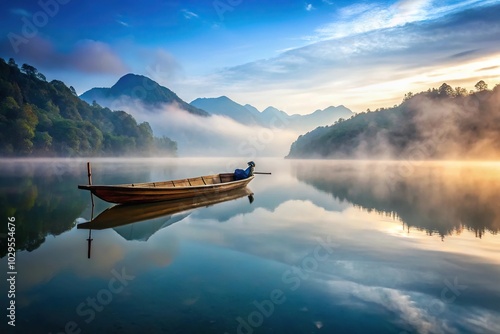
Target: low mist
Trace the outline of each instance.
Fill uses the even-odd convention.
[[[159,107],[146,106],[139,101],[126,98],[113,102],[113,109],[123,110],[131,114],[139,122],[148,121],[156,137],[166,136],[178,143],[178,156],[243,156],[248,158],[259,157],[284,157],[288,152],[291,144],[299,134],[295,132],[281,128],[280,121],[276,122],[276,126],[272,128],[257,126],[244,125],[224,116],[216,115],[205,117],[192,114],[178,107],[175,103],[163,105]]]
[[[490,159],[500,157],[500,123],[499,104],[500,89],[495,92],[480,92],[464,97],[457,97],[449,99],[435,99],[425,96],[418,96],[408,101],[408,107],[414,114],[413,121],[418,139],[412,150],[417,154],[425,154],[429,157],[440,157],[450,159]]]

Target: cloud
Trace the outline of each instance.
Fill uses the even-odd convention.
[[[425,21],[439,18],[468,8],[479,3],[485,6],[485,3],[478,0],[470,0],[453,6],[444,4],[438,5],[431,0],[401,0],[388,7],[380,4],[366,3],[355,4],[345,7],[339,9],[336,14],[335,20],[316,29],[316,36],[307,36],[307,40],[313,38],[318,41],[355,35],[380,29],[390,28],[402,26],[408,23]],[[497,3],[497,0],[488,3]]]
[[[193,12],[186,9],[184,9],[180,12],[182,12],[184,17],[185,18],[189,20],[191,19],[195,19],[199,18],[199,15]]]
[[[98,41],[90,40],[84,40],[77,43],[73,51],[67,58],[69,64],[73,65],[82,72],[91,73],[107,73],[122,74],[126,71],[126,67],[117,54],[115,54],[109,45]]]
[[[183,69],[181,65],[173,55],[164,49],[157,49],[155,50],[144,50],[141,54],[142,64],[145,65],[145,70],[140,71],[153,80],[161,84],[168,86],[172,80],[176,78],[183,73]]]
[[[323,29],[317,37],[318,41],[306,46],[286,51],[273,58],[264,59],[228,68],[208,77],[200,78],[198,83],[204,86],[205,94],[225,92],[244,102],[251,94],[253,106],[255,99],[266,101],[281,101],[276,106],[288,112],[306,113],[313,108],[323,108],[327,105],[343,104],[355,111],[363,111],[367,108],[389,107],[400,102],[405,92],[428,90],[430,84],[440,85],[445,80],[455,80],[470,83],[471,78],[476,78],[478,69],[492,66],[489,61],[500,54],[500,24],[497,19],[500,14],[500,6],[482,7],[448,15],[444,18],[420,21],[429,17],[427,13],[428,1],[403,1],[386,10],[378,9],[363,5],[345,7],[339,14],[343,18],[340,22]],[[496,69],[492,68],[487,74],[485,70],[481,75],[494,77]],[[365,24],[356,24],[359,18],[367,18]],[[462,66],[462,72],[455,72],[453,68]],[[400,13],[404,19],[395,19]],[[354,23],[348,23],[353,16]]]
[[[416,330],[417,333],[445,333],[448,329],[444,320],[440,321],[434,317],[428,314],[426,310],[421,308],[419,304],[413,300],[411,296],[403,291],[387,288],[366,286],[359,284],[351,284],[351,294],[369,304],[374,303],[390,312],[397,314],[401,321],[406,325]]]
[[[89,40],[82,40],[77,42],[69,52],[63,52],[56,50],[52,42],[39,36],[37,36],[19,45],[19,52],[14,56],[18,62],[25,62],[46,69],[57,69],[72,70],[85,73],[114,74],[122,74],[127,71],[127,67],[118,55],[112,49],[108,44],[99,41]],[[12,54],[13,52],[8,40],[4,40],[0,45],[0,52],[6,54]]]
[[[391,7],[390,9],[393,13],[389,26],[398,25],[421,20],[428,17],[428,13],[432,13],[433,9],[432,5],[434,0],[402,0]]]
[[[310,11],[314,9],[315,9],[311,3],[307,3],[305,7],[306,11]]]
[[[454,54],[448,57],[452,59],[455,58],[461,58],[472,55],[477,52],[481,50],[477,49],[473,49],[475,50],[468,50]]]
[[[130,17],[126,16],[122,14],[116,14],[116,17],[115,22],[124,27],[131,27],[130,21]]]
[[[127,23],[121,20],[116,20],[117,23],[125,27],[129,27],[131,26]]]

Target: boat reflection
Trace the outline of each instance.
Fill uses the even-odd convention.
[[[253,193],[249,188],[238,189],[238,190],[207,195],[197,196],[193,198],[169,201],[140,204],[120,205],[116,205],[107,209],[90,221],[78,224],[77,229],[86,229],[99,230],[120,227],[138,222],[153,220],[160,218],[164,222],[160,228],[165,227],[185,218],[188,215],[181,215],[182,219],[170,219],[173,215],[185,212],[196,208],[205,207],[247,196],[250,202],[253,203]]]
[[[105,210],[96,217],[90,221],[78,224],[77,229],[89,229],[89,234],[87,239],[88,245],[88,253],[87,257],[91,258],[92,234],[92,230],[102,230],[112,228],[121,236],[127,240],[147,241],[150,237],[158,231],[164,228],[182,220],[191,214],[191,210],[203,207],[206,207],[225,202],[238,199],[242,197],[247,196],[251,204],[254,200],[252,191],[246,188],[231,191],[197,196],[193,198],[151,203],[131,204],[126,204],[116,205]]]

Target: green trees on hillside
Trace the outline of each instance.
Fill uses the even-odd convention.
[[[30,154],[33,148],[33,140],[35,136],[36,128],[38,122],[38,118],[33,109],[33,106],[29,104],[24,104],[20,106],[13,97],[9,96],[0,102],[0,108],[1,112],[0,117],[0,140],[4,145],[3,150],[8,153],[18,152],[22,154]]]
[[[79,99],[73,87],[67,87],[62,81],[54,80],[48,83],[44,75],[31,65],[23,64],[20,69],[12,58],[7,62],[0,58],[0,156],[88,156],[133,154],[138,155],[150,155],[160,151],[164,154],[175,154],[176,150],[175,142],[164,138],[155,140],[150,125],[146,123],[138,124],[132,116],[122,111],[112,111],[95,103],[90,105]],[[165,145],[166,140],[171,141],[170,145]]]
[[[500,98],[500,85],[489,91],[488,86],[482,79],[475,85],[476,91],[467,92],[466,88],[458,87],[454,88],[444,82],[440,87],[416,94],[410,92],[405,95],[401,104],[392,108],[383,108],[358,114],[354,117],[327,127],[321,127],[299,137],[292,145],[288,157],[307,158],[313,157],[358,158],[388,158],[407,159],[418,155],[418,159],[445,158],[496,159],[500,157]]]

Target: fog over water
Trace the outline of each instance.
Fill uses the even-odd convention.
[[[113,102],[113,108],[123,110],[133,115],[138,122],[148,121],[157,137],[165,135],[178,143],[178,156],[234,156],[259,157],[272,156],[281,157],[287,154],[291,144],[301,133],[286,129],[286,121],[277,118],[267,127],[242,124],[224,116],[214,115],[203,117],[192,114],[180,108],[175,104],[166,104],[155,108],[144,105],[136,100],[124,98]]]

